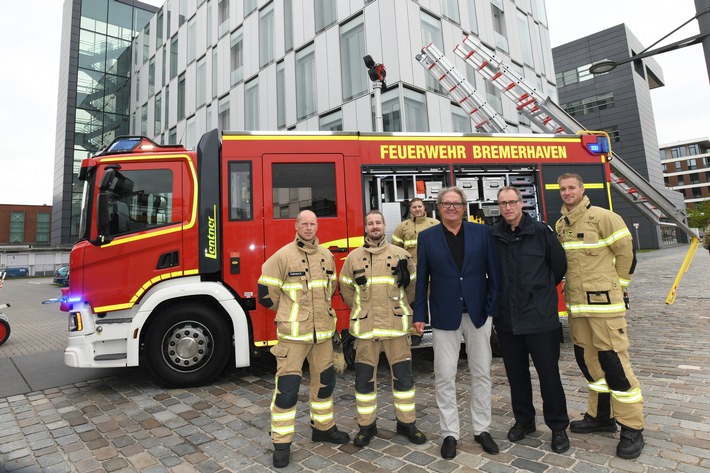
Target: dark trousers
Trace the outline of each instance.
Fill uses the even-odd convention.
[[[511,392],[511,397],[514,416],[517,422],[527,423],[535,420],[535,409],[533,403],[533,395],[529,359],[531,357],[538,375],[543,403],[543,412],[545,423],[551,430],[563,430],[567,428],[569,421],[566,404],[566,399],[559,372],[560,342],[559,329],[537,334],[516,335],[501,330],[497,331]]]

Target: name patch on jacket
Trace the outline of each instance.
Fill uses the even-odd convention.
[[[305,271],[299,271],[297,272],[290,272],[289,271],[288,276],[291,277],[305,276]]]

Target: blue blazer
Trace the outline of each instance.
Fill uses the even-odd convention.
[[[427,318],[427,293],[429,296],[430,323],[433,328],[445,330],[455,330],[460,327],[464,301],[474,325],[479,328],[485,324],[488,316],[497,316],[498,306],[499,277],[498,258],[494,241],[487,226],[463,221],[465,253],[461,273],[459,271],[446,241],[443,223],[419,232],[417,246],[417,263],[416,294],[414,308],[414,322],[425,322]]]

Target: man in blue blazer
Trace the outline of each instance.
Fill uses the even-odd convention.
[[[498,454],[499,448],[488,431],[491,420],[491,394],[492,384],[490,370],[492,355],[490,341],[492,326],[491,318],[497,315],[499,275],[496,247],[487,226],[463,221],[466,199],[463,190],[453,187],[441,191],[436,199],[441,224],[422,231],[418,237],[417,279],[414,312],[414,326],[419,332],[423,331],[428,311],[433,332],[435,394],[440,413],[440,424],[444,438],[440,452],[444,459],[455,458],[460,431],[455,381],[462,337],[465,343],[471,377],[471,409],[474,438],[488,454]]]

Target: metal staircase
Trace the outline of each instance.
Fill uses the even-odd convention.
[[[513,101],[517,110],[544,132],[575,134],[587,130],[571,116],[548,97],[542,95],[474,37],[469,35],[454,48],[454,53],[470,65],[504,95]],[[472,86],[434,45],[430,44],[422,49],[422,53],[415,58],[469,114],[476,125],[476,131],[489,132],[509,132],[507,124],[476,92]],[[611,170],[611,185],[624,199],[655,224],[665,224],[660,219],[666,217],[691,238],[697,238],[695,233],[686,225],[685,210],[677,207],[617,155],[609,155]]]

